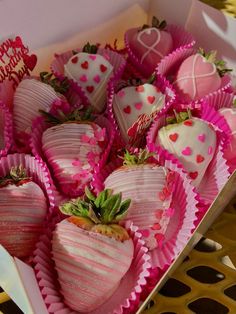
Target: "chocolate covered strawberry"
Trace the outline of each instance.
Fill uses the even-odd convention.
[[[118,123],[121,134],[123,138],[126,142],[132,142],[134,138],[141,136],[142,129],[147,129],[151,123],[156,113],[164,106],[165,102],[165,96],[160,92],[156,86],[149,83],[139,85],[135,86],[128,86],[119,90],[114,96],[113,105],[113,110]]]
[[[97,54],[97,46],[88,44],[84,47],[82,52],[75,53],[68,61],[64,66],[64,72],[67,77],[78,83],[78,85],[82,87],[83,92],[84,92],[93,108],[98,112],[100,112],[104,109],[106,101],[106,96],[107,84],[112,74],[113,68],[111,64],[108,60],[109,56],[104,53],[104,55]]]
[[[171,35],[166,29],[167,25],[165,21],[160,22],[156,17],[153,17],[151,26],[145,25],[141,28],[137,28],[131,29],[126,32],[126,40],[129,47],[133,54],[146,69],[149,74],[153,73],[153,72],[162,58],[170,53],[173,49],[173,40]]]
[[[21,166],[12,168],[10,172],[5,176],[0,178],[0,244],[4,246],[9,252],[11,254],[18,257],[26,257],[32,254],[35,244],[43,228],[43,222],[46,216],[47,208],[47,200],[41,188],[27,176],[26,172]]]
[[[211,124],[199,118],[191,116],[190,112],[182,112],[178,114],[176,112],[174,117],[173,117],[170,124],[161,128],[158,132],[156,140],[156,143],[159,144],[178,158],[193,181],[193,183],[196,187],[200,184],[202,179],[209,164],[213,158],[216,148],[216,132]]]
[[[60,109],[55,116],[49,113],[44,113],[47,117],[47,121],[54,125],[44,130],[42,137],[42,150],[57,182],[64,193],[73,196],[77,196],[84,190],[84,186],[91,180],[93,171],[99,160],[107,142],[106,129],[101,127],[93,121],[92,117],[88,111],[82,113],[79,109],[71,110],[70,107],[68,113],[63,113]]]
[[[118,222],[125,216],[131,200],[126,200],[122,202],[121,194],[112,194],[112,190],[104,190],[96,197],[86,188],[86,196],[82,199],[74,199],[59,208],[65,214],[71,216],[57,224],[53,234],[52,247],[52,253],[58,275],[58,279],[60,284],[60,290],[64,298],[64,302],[73,310],[83,313],[91,312],[107,301],[117,288],[121,280],[129,269],[133,258],[134,246],[133,242],[128,233]]]
[[[236,159],[236,108],[221,108],[219,111],[221,115],[223,115],[229,126],[231,130],[230,145],[225,149],[224,154],[225,158],[231,162],[233,162],[235,165]]]
[[[146,244],[149,249],[153,249],[161,245],[165,237],[165,233],[170,219],[170,206],[172,198],[172,192],[174,181],[174,173],[163,167],[149,160],[150,155],[144,150],[133,154],[126,152],[124,156],[124,165],[112,172],[106,179],[104,183],[105,187],[111,189],[116,193],[122,193],[123,197],[132,199],[132,202],[125,219],[133,221],[139,228],[146,241]]]
[[[14,124],[15,135],[17,142],[18,146],[26,145],[27,138],[31,132],[31,127],[33,119],[39,115],[39,110],[49,111],[52,104],[56,101],[65,101],[64,96],[60,93],[66,92],[68,86],[66,81],[60,83],[55,79],[51,79],[51,75],[44,72],[41,75],[41,81],[31,78],[27,78],[21,81],[16,89],[14,96],[13,116]]]
[[[174,84],[181,95],[188,101],[194,100],[198,100],[211,93],[217,90],[221,87],[222,77],[228,72],[233,70],[224,68],[226,64],[223,60],[217,61],[216,58],[216,51],[212,51],[208,54],[203,51],[205,50],[199,49],[199,52],[189,57],[183,61],[178,70]]]

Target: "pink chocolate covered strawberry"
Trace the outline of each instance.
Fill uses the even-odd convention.
[[[199,118],[191,117],[191,114],[186,112],[182,112],[178,114],[176,113],[170,124],[161,128],[158,132],[156,142],[173,154],[178,158],[193,181],[193,184],[197,187],[200,183],[210,162],[213,159],[216,147],[216,132],[211,124]]]
[[[132,202],[125,219],[133,221],[139,228],[145,239],[148,248],[153,249],[157,247],[160,247],[165,237],[165,233],[170,219],[170,206],[172,199],[172,192],[174,180],[174,173],[163,167],[149,161],[150,154],[145,150],[142,150],[134,154],[125,153],[124,158],[124,165],[111,173],[104,182],[105,188],[110,188],[116,193],[122,193],[123,197],[132,199]]]
[[[150,83],[146,83],[141,85],[133,86],[128,86],[120,90],[115,94],[113,102],[113,109],[116,119],[118,123],[121,134],[123,138],[126,142],[130,142],[134,137],[141,136],[140,133],[142,128],[146,129],[151,123],[154,117],[159,110],[164,107],[165,101],[165,97],[158,89],[158,88]]]
[[[162,58],[168,54],[173,50],[173,40],[171,35],[166,29],[167,25],[165,21],[160,22],[156,17],[153,17],[151,26],[145,25],[141,28],[137,28],[128,30],[126,34],[127,41],[130,48],[132,52],[137,58],[142,65],[145,66],[150,75],[153,72]]]
[[[26,145],[27,138],[31,132],[31,127],[33,119],[39,115],[39,110],[49,111],[52,104],[56,101],[65,101],[64,95],[60,94],[66,92],[68,86],[66,81],[60,83],[55,79],[51,79],[52,75],[42,71],[41,76],[41,81],[33,78],[27,78],[21,81],[15,91],[13,103],[14,103],[13,110],[14,129],[17,142],[19,146]]]
[[[82,112],[78,109],[73,110],[69,109],[67,113],[60,111],[55,115],[48,113],[44,113],[47,117],[52,126],[48,128],[43,132],[42,139],[42,150],[62,191],[66,194],[73,196],[78,196],[83,190],[85,185],[91,180],[94,167],[96,166],[99,160],[107,142],[106,129],[101,127],[93,121],[93,119],[89,111]]]
[[[232,70],[225,68],[225,61],[216,61],[216,51],[213,51],[207,54],[201,49],[199,49],[199,52],[189,57],[183,61],[178,70],[174,84],[181,95],[188,101],[194,100],[198,100],[207,95],[217,90],[221,87],[222,78],[224,74]]]
[[[64,302],[72,309],[81,313],[87,313],[93,311],[109,299],[118,287],[121,280],[129,269],[133,258],[134,246],[133,242],[126,230],[118,223],[125,215],[130,204],[130,200],[126,200],[122,202],[121,194],[112,194],[112,190],[104,190],[96,197],[86,188],[86,196],[82,199],[78,199],[72,200],[59,208],[64,214],[72,216],[57,224],[53,234],[52,247],[52,252],[55,263],[62,294],[64,298]]]
[[[18,257],[26,257],[32,254],[35,244],[43,228],[43,222],[46,216],[47,206],[47,200],[41,188],[27,176],[26,171],[21,167],[16,167],[11,169],[10,173],[5,176],[0,178],[0,242],[9,252],[11,254]]]
[[[107,59],[109,57],[104,54],[104,56],[97,54],[97,47],[88,43],[84,48],[82,52],[74,54],[64,66],[65,74],[68,78],[76,82],[81,86],[83,91],[87,97],[90,103],[97,112],[101,112],[104,108],[106,100],[106,95],[107,85],[108,81],[112,74],[113,67]]]

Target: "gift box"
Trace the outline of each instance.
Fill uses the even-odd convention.
[[[89,41],[104,44],[109,43],[113,44],[117,38],[117,46],[122,49],[124,33],[127,29],[139,26],[150,21],[153,15],[164,18],[170,23],[181,25],[194,36],[198,45],[207,50],[217,49],[219,56],[224,59],[229,67],[234,69],[233,76],[236,76],[236,59],[235,55],[236,43],[234,39],[234,35],[236,28],[236,21],[232,18],[195,0],[179,0],[178,5],[173,9],[172,0],[138,0],[135,4],[130,0],[124,0],[111,4],[106,0],[98,0],[94,9],[94,1],[90,0],[85,3],[75,2],[68,4],[65,0],[49,1],[43,0],[35,6],[28,0],[23,0],[17,4],[13,0],[0,2],[1,36],[7,38],[16,32],[22,36],[39,60],[33,72],[36,76],[42,70],[49,70],[55,52],[62,53],[80,46]],[[48,313],[46,309],[32,271],[28,271],[26,276],[20,275],[25,266],[20,262],[11,259],[2,248],[1,268],[5,267],[6,272],[0,272],[0,284],[25,313]],[[153,290],[141,305],[137,313],[141,313],[155,291],[159,290],[169,276],[180,264],[189,252],[223,209],[236,192],[235,184],[236,180],[236,172],[233,172],[229,179],[205,213],[204,209],[199,220],[199,224],[189,241],[183,244],[182,250],[162,276]],[[22,21],[22,17],[27,7],[27,23]],[[17,275],[9,277],[10,269],[14,269]],[[13,13],[10,4],[15,7]],[[11,23],[8,22],[11,15]],[[24,284],[28,281],[28,287]],[[34,290],[33,296],[30,290]],[[42,24],[42,17],[45,22]],[[15,286],[19,286],[17,291]]]

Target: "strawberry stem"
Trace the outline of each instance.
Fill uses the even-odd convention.
[[[91,45],[88,41],[87,44],[83,47],[82,52],[88,53],[91,54],[96,54],[98,50],[98,46],[96,45]]]
[[[158,17],[153,16],[152,19],[152,21],[151,26],[147,24],[144,24],[140,30],[141,31],[148,28],[156,28],[160,30],[164,30],[166,28],[167,24],[165,20],[159,21],[160,20],[156,18]]]
[[[21,164],[20,166],[14,167],[12,167],[10,171],[6,176],[2,177],[0,177],[0,187],[4,187],[10,184],[20,185],[21,184],[28,182],[32,180],[31,177],[29,177],[28,178],[26,168],[25,170]]]
[[[130,153],[127,149],[125,152],[124,156],[118,156],[125,161],[122,162],[124,163],[122,164],[128,166],[133,165],[142,165],[148,163],[148,159],[154,155],[154,153],[151,153],[149,152],[145,149],[140,149],[139,151],[135,153]]]
[[[166,120],[167,124],[169,125],[178,123],[178,124],[183,122],[192,118],[192,114],[190,109],[187,109],[187,111],[181,112],[178,113],[176,110],[173,110],[174,116],[167,117]]]
[[[66,78],[61,81],[57,78],[53,77],[53,73],[45,72],[41,72],[40,74],[40,78],[42,82],[46,84],[51,86],[55,91],[61,94],[65,94],[68,90],[69,88],[69,83],[67,78]]]

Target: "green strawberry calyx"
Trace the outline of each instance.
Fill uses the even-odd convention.
[[[152,20],[151,26],[147,24],[144,24],[140,30],[140,31],[150,28],[156,28],[160,30],[165,30],[165,29],[167,25],[166,21],[165,20],[159,21],[160,20],[156,17],[154,16],[153,15]]]
[[[98,49],[98,45],[94,45],[89,43],[88,41],[83,48],[82,51],[82,52],[90,54],[97,54]]]
[[[145,149],[140,149],[136,151],[132,153],[130,153],[127,149],[124,154],[125,155],[121,157],[119,157],[123,159],[123,164],[124,166],[141,165],[146,164],[150,161],[148,160],[155,154],[149,152]]]
[[[73,109],[66,113],[62,110],[58,108],[56,112],[56,113],[47,112],[43,110],[39,110],[40,113],[45,117],[45,121],[48,123],[55,125],[66,123],[91,123],[95,118],[92,114],[92,108],[90,107],[85,110],[83,108],[79,108]]]
[[[57,78],[54,77],[53,73],[47,72],[45,71],[40,73],[40,78],[41,82],[42,82],[50,86],[58,93],[62,94],[62,95],[66,94],[69,89],[70,84],[69,83],[68,79],[66,78],[61,81]]]
[[[202,56],[209,62],[213,63],[216,67],[218,73],[220,77],[223,77],[225,74],[230,72],[234,70],[226,68],[226,62],[223,60],[217,60],[216,55],[217,55],[217,51],[214,50],[207,53],[203,50],[205,49],[199,48],[198,53]]]
[[[96,197],[86,186],[84,197],[80,198],[74,199],[66,203],[59,207],[60,211],[66,215],[72,216],[67,219],[67,220],[81,228],[90,231],[102,234],[115,239],[122,242],[129,239],[129,235],[125,228],[118,224],[126,215],[131,202],[130,198],[122,201],[122,197],[121,193],[113,194],[111,189],[106,189],[101,192]]]
[[[167,117],[166,120],[167,125],[166,128],[169,129],[173,127],[174,125],[179,124],[180,124],[185,121],[188,120],[192,119],[192,115],[191,110],[187,109],[187,111],[177,112],[175,111],[177,110],[173,110],[174,115]]]
[[[3,177],[0,177],[0,188],[4,187],[8,185],[18,185],[16,186],[22,185],[31,181],[32,181],[32,177],[28,177],[26,169],[24,169],[22,165],[14,167],[11,168],[9,173]]]

